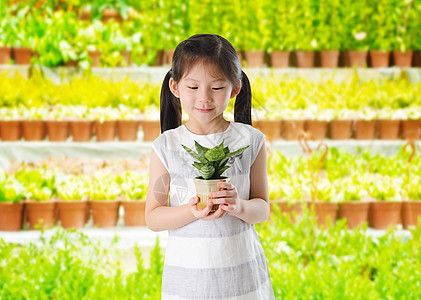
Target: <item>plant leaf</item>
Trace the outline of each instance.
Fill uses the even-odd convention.
[[[201,162],[202,163],[206,163],[209,161],[206,158],[201,156],[189,148],[184,145],[181,146],[190,154],[195,158]]]
[[[195,147],[197,152],[200,156],[204,157],[206,152],[211,149],[209,148],[207,148],[201,145],[196,141],[195,142]]]

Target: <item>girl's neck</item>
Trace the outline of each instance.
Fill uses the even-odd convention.
[[[197,122],[199,121],[193,119],[189,119],[185,124],[186,128],[191,132],[194,134],[200,135],[204,135],[223,132],[229,127],[230,122],[221,117],[221,118],[210,123],[205,123]]]

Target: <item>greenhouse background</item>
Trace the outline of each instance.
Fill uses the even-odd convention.
[[[149,230],[144,220],[151,142],[160,135],[159,99],[162,80],[170,68],[175,47],[182,41],[196,33],[214,33],[227,38],[237,50],[244,72],[249,76],[253,95],[252,110],[253,126],[265,133],[268,156],[269,193],[271,206],[270,219],[255,225],[268,261],[275,299],[421,299],[421,154],[421,0],[315,0],[273,1],[220,0],[208,1],[166,0],[136,1],[126,0],[90,1],[68,0],[0,0],[0,267],[0,299],[160,299],[163,264],[168,233]],[[230,102],[225,117],[233,121],[234,102]]]

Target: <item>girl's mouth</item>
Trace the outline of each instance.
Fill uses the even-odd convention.
[[[197,108],[198,111],[202,113],[208,113],[212,111],[213,109],[214,108],[210,109],[201,109]]]

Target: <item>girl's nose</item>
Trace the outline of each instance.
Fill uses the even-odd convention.
[[[199,96],[199,101],[204,102],[210,102],[211,100],[211,94],[209,90],[207,89],[202,89]]]

